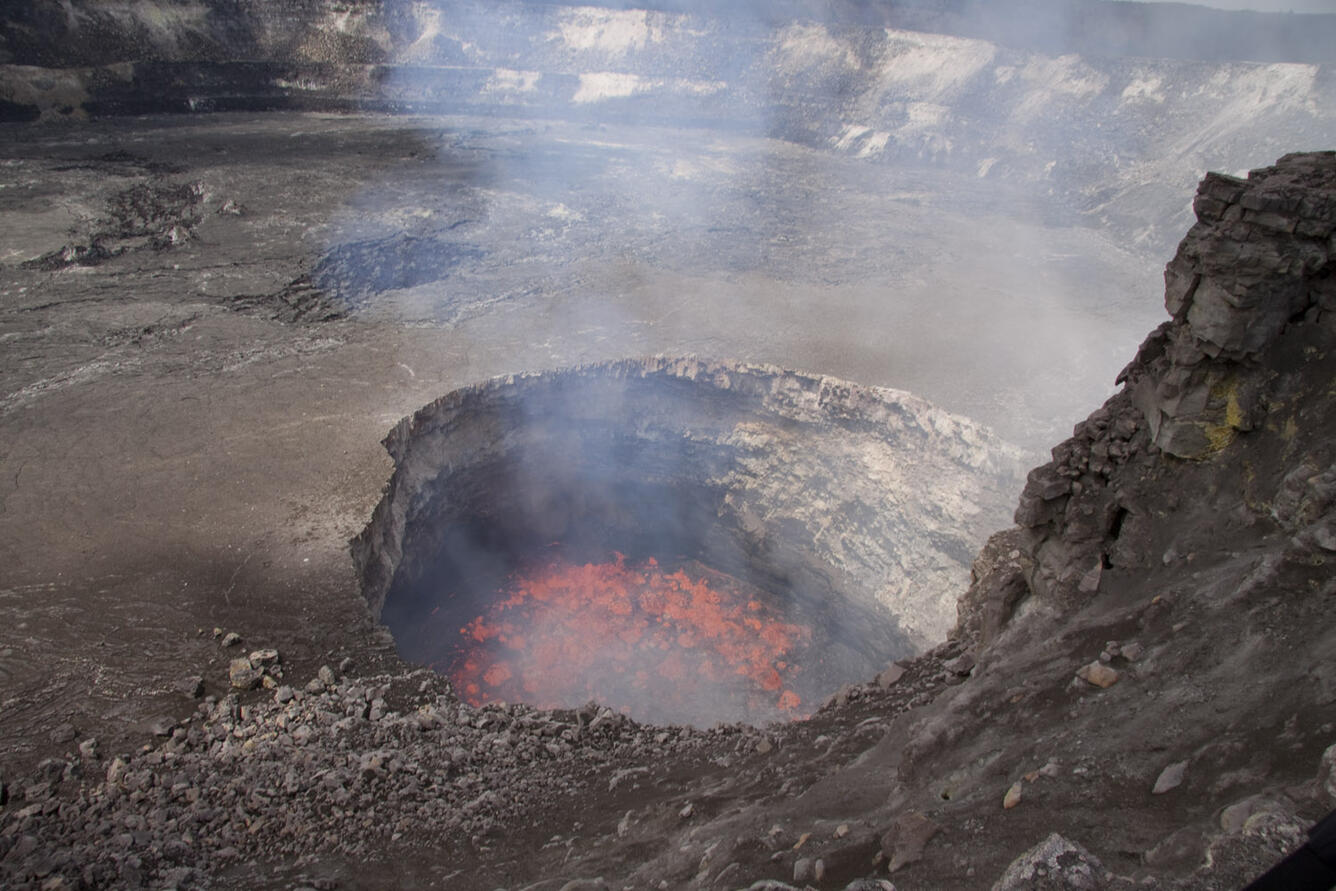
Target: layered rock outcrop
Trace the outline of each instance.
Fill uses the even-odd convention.
[[[1166,270],[1166,307],[1177,325],[1164,333],[1162,355],[1142,358],[1151,367],[1132,370],[1135,402],[1151,426],[1152,441],[1169,454],[1185,458],[1202,457],[1218,449],[1238,431],[1253,429],[1263,408],[1260,381],[1245,387],[1240,378],[1248,359],[1260,355],[1289,324],[1316,319],[1336,309],[1336,280],[1331,276],[1332,234],[1336,227],[1336,185],[1330,176],[1333,154],[1282,157],[1276,166],[1255,172],[1246,180],[1209,173],[1200,186],[1194,205],[1198,218]],[[1203,364],[1206,358],[1224,361]]]
[[[994,536],[975,564],[975,582],[960,604],[959,645],[974,645],[981,671],[915,726],[899,769],[910,782],[975,784],[1000,803],[1011,789],[1001,768],[989,785],[987,765],[1035,764],[1066,773],[1106,815],[1086,820],[1087,806],[1034,770],[1012,785],[1021,793],[1046,798],[1044,818],[998,818],[993,829],[1023,827],[1037,841],[1053,830],[1108,862],[1109,851],[1133,855],[1125,870],[1111,864],[1098,888],[1150,880],[1160,887],[1207,888],[1243,885],[1304,839],[1304,828],[1336,803],[1323,786],[1336,706],[1336,639],[1328,616],[1336,584],[1328,568],[1336,550],[1336,392],[1336,317],[1332,312],[1331,270],[1336,152],[1288,155],[1243,179],[1212,175],[1203,180],[1195,205],[1199,220],[1166,270],[1166,305],[1173,318],[1153,332],[1120,376],[1124,388],[1078,426],[1047,464],[1031,472],[1016,514],[1017,527]],[[939,824],[971,809],[933,803],[920,787],[901,801],[920,803]],[[979,727],[1004,725],[1027,729],[970,736]]]
[[[1244,179],[1210,173],[1202,182],[1194,205],[1199,219],[1166,269],[1165,304],[1173,319],[1151,334],[1119,378],[1125,388],[1075,429],[1073,437],[1053,449],[1053,460],[1030,473],[1015,519],[1026,532],[1034,560],[1026,581],[1033,593],[1062,600],[1098,592],[1105,571],[1144,568],[1157,559],[1172,559],[1156,548],[1155,518],[1170,478],[1219,474],[1218,485],[1247,492],[1251,510],[1275,500],[1279,478],[1263,479],[1258,459],[1228,448],[1240,434],[1254,433],[1244,451],[1260,449],[1279,458],[1296,453],[1317,419],[1325,418],[1330,395],[1320,384],[1336,322],[1336,280],[1332,276],[1333,233],[1336,229],[1336,152],[1290,155]],[[1260,511],[1278,520],[1285,510]]]

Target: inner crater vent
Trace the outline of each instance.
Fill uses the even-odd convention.
[[[956,598],[968,584],[970,562],[988,533],[1004,525],[1021,483],[1020,453],[981,428],[908,394],[765,366],[682,358],[651,358],[500,378],[451,392],[399,423],[384,441],[397,467],[369,525],[352,545],[371,611],[391,630],[403,658],[431,666],[450,678],[460,696],[476,705],[501,700],[565,709],[596,700],[646,722],[706,725],[803,717],[845,683],[861,681],[943,639],[954,623]]]

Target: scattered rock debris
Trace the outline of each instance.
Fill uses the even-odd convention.
[[[1110,687],[1119,681],[1120,675],[1118,671],[1101,662],[1097,661],[1086,665],[1077,671],[1077,675],[1080,679],[1094,686],[1105,688]]]

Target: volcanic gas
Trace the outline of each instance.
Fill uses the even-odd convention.
[[[808,714],[843,683],[861,679],[939,639],[954,619],[954,590],[968,577],[968,562],[987,530],[999,524],[1019,484],[1018,453],[987,432],[907,394],[757,365],[655,357],[503,378],[451,393],[399,424],[386,440],[397,469],[370,525],[352,545],[370,607],[392,631],[402,656],[440,670],[469,702],[523,701],[544,707],[574,707],[595,699],[641,720],[706,725],[720,721],[758,723]]]

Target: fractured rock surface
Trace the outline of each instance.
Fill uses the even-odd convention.
[[[1037,762],[1065,751],[1082,783],[1134,811],[1146,795],[1174,801],[1171,820],[1143,824],[1144,862],[1193,887],[1227,886],[1226,871],[1240,868],[1239,884],[1266,864],[1246,858],[1300,843],[1303,824],[1327,806],[1313,780],[1319,755],[1330,745],[1336,695],[1327,665],[1336,645],[1323,605],[1333,593],[1327,530],[1332,521],[1332,343],[1336,333],[1329,293],[1336,152],[1290,155],[1244,179],[1207,176],[1196,202],[1199,219],[1166,271],[1166,307],[1174,318],[1152,333],[1120,378],[1126,386],[1053,450],[1053,462],[1032,471],[1015,517],[1021,528],[995,536],[976,566],[976,583],[961,603],[961,631],[981,634],[983,675],[974,693],[961,693],[942,719],[924,722],[910,759],[931,763],[944,740],[955,739],[971,716],[1012,719],[1047,731],[996,753],[1013,762],[1028,748]],[[1088,684],[1043,689],[1062,652]],[[1245,804],[1260,797],[1284,804],[1245,828]],[[1099,823],[1071,811],[1066,827]],[[1092,735],[1054,727],[1087,721]],[[1116,719],[1119,732],[1093,729]]]
[[[1166,307],[1175,319],[1154,331],[1120,377],[1125,389],[1076,428],[1074,437],[1053,449],[1053,461],[1031,472],[1015,517],[1029,531],[1035,563],[1028,573],[1031,589],[1042,596],[1079,597],[1097,592],[1104,572],[1167,565],[1189,556],[1190,545],[1165,543],[1154,515],[1168,479],[1187,492],[1187,480],[1214,471],[1212,500],[1234,512],[1234,522],[1248,527],[1266,521],[1321,539],[1328,512],[1326,458],[1317,438],[1325,417],[1325,392],[1314,388],[1312,377],[1322,373],[1332,316],[1331,237],[1336,228],[1336,152],[1288,156],[1242,181],[1207,176],[1198,194],[1199,219],[1166,269]],[[1225,454],[1238,437],[1249,432],[1270,466],[1263,470],[1258,459]],[[1170,489],[1171,510],[1203,508]]]

